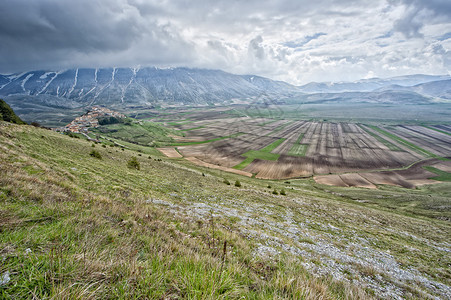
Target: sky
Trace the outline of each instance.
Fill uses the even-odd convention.
[[[218,69],[237,74],[254,74],[299,85],[315,81],[350,81],[366,78],[418,74],[451,74],[451,0],[245,0],[73,0],[1,0],[0,5],[0,74],[44,69],[49,70],[82,67],[136,67],[140,66],[175,67],[180,66],[198,68]]]

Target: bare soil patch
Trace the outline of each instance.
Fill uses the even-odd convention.
[[[349,186],[354,187],[359,187],[376,189],[377,188],[374,184],[367,180],[359,174],[357,173],[351,173],[347,174],[339,175],[343,182]]]
[[[339,175],[321,175],[319,176],[315,176],[313,177],[316,182],[322,184],[336,186],[344,187],[348,187],[349,185],[344,182]]]
[[[408,169],[400,170],[373,172],[351,173],[339,175],[334,175],[315,176],[314,178],[317,183],[338,186],[344,186],[336,177],[339,176],[347,186],[352,186],[370,188],[374,188],[378,185],[386,185],[399,186],[407,188],[415,188],[415,187],[427,184],[435,184],[441,182],[429,178],[436,176],[436,174],[429,172],[422,167],[427,166],[432,166],[438,168],[442,167],[444,171],[451,170],[451,161],[443,161],[436,159],[429,159],[417,163],[413,165]]]
[[[174,148],[157,148],[157,150],[158,150],[168,157],[171,158],[179,158],[184,157]]]
[[[438,163],[437,163],[432,166],[443,171],[451,173],[451,161],[446,161]]]
[[[253,174],[248,172],[231,168],[220,166],[208,163],[200,160],[194,157],[185,157],[185,159],[197,165],[209,168],[214,169],[220,170],[232,173],[249,177],[252,177]]]

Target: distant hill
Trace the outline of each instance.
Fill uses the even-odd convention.
[[[20,119],[11,108],[4,100],[0,99],[0,120],[1,120],[12,123],[19,124],[25,124],[25,122]]]
[[[432,103],[430,98],[408,90],[398,90],[392,91],[388,90],[386,91],[364,92],[352,92],[330,93],[319,93],[303,95],[297,98],[304,103],[336,103],[334,104],[343,103],[350,103],[395,104],[399,105],[408,104],[428,104]]]
[[[415,90],[410,87],[432,82],[447,81],[451,80],[450,75],[441,75],[437,76],[431,75],[423,75],[420,74],[416,75],[400,76],[382,79],[380,78],[364,79],[353,82],[313,82],[299,87],[300,91],[307,93],[330,93],[353,92],[370,92],[388,88],[388,87],[396,85],[405,88],[401,90],[416,92]]]
[[[398,85],[392,85],[379,89],[379,91],[409,91],[417,93],[423,95],[445,99],[451,99],[451,79],[447,79],[449,80],[445,80],[429,82],[407,87]]]

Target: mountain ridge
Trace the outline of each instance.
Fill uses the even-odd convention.
[[[23,73],[7,75],[0,75],[0,94],[7,96],[18,95],[33,96],[40,102],[52,101],[58,104],[57,98],[63,98],[75,103],[59,103],[61,107],[81,106],[99,104],[104,104],[124,106],[135,105],[154,105],[158,103],[175,103],[195,105],[213,104],[230,101],[236,98],[245,99],[254,98],[266,95],[273,97],[285,97],[299,92],[296,87],[284,82],[274,81],[263,77],[252,75],[235,75],[219,70],[176,68],[161,69],[157,68],[107,68],[105,69],[71,69],[60,71],[32,71]]]

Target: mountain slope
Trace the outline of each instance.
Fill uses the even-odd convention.
[[[221,103],[237,98],[242,99],[258,97],[263,94],[271,96],[287,96],[298,91],[296,87],[286,83],[273,81],[264,77],[235,75],[217,70],[178,68],[163,69],[153,68],[110,68],[108,69],[74,69],[56,72],[52,71],[35,71],[0,77],[0,95],[11,96],[15,95],[26,96],[32,96],[35,102],[62,107],[73,107],[100,104],[112,106],[130,106],[143,105],[148,106],[159,103],[170,104],[210,104]]]
[[[19,124],[25,124],[25,122],[20,119],[11,108],[4,100],[0,99],[0,120],[1,120],[12,123]]]
[[[320,186],[310,180],[262,181],[194,166],[182,161],[158,157],[156,149],[147,147],[138,152],[97,145],[39,128],[11,124],[0,127],[0,219],[1,279],[0,298],[28,298],[31,290],[35,298],[112,299],[148,298],[153,299],[355,299],[439,298],[449,299],[451,292],[448,267],[450,230],[449,217],[449,184],[422,187],[414,191],[385,187],[381,190],[351,189]],[[135,156],[141,169],[128,168],[127,164]],[[242,187],[223,184],[224,177],[231,181],[240,180]],[[429,215],[415,215],[416,208],[431,211]],[[272,194],[273,189],[286,189],[286,196]],[[101,160],[89,155],[94,150],[100,154]]]

